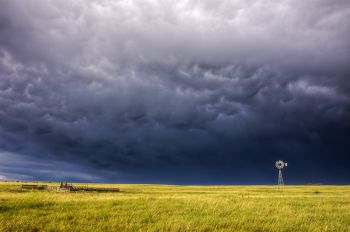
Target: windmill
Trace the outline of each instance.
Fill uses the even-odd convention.
[[[283,186],[284,184],[282,173],[282,170],[283,168],[288,166],[287,163],[286,163],[281,160],[277,160],[279,161],[276,161],[275,165],[278,170],[279,170],[278,175],[278,186]]]

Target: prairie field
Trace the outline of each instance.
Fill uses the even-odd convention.
[[[350,231],[350,186],[285,186],[279,190],[274,186],[192,186],[158,185],[96,184],[88,184],[92,187],[120,188],[120,192],[94,192],[88,191],[66,192],[57,192],[45,190],[27,190],[20,186],[25,183],[13,182],[0,182],[0,231],[164,231]],[[58,186],[58,183],[35,183],[53,186]]]

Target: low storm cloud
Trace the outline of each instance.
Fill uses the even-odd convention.
[[[350,119],[350,2],[343,0],[333,2],[324,0],[299,2],[287,0],[277,2],[265,0],[257,1],[195,1],[164,1],[94,0],[84,1],[0,0],[0,155],[0,176],[4,178],[44,180],[87,180],[109,182],[219,183],[275,183],[274,160],[285,159],[289,164],[286,181],[292,183],[349,183]]]

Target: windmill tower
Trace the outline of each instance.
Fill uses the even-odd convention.
[[[277,160],[279,161],[276,161],[275,165],[279,172],[278,173],[278,187],[283,186],[284,184],[282,173],[282,169],[285,167],[287,167],[287,163],[286,163],[281,160]]]

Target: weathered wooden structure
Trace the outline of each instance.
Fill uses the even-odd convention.
[[[94,187],[90,187],[87,185],[79,185],[73,186],[73,184],[66,182],[60,182],[60,186],[37,185],[39,184],[22,184],[22,188],[24,189],[37,190],[47,190],[55,192],[62,192],[81,191],[86,191],[105,192],[120,192],[120,188],[114,188]]]
[[[120,192],[120,189],[118,188],[107,188],[89,187],[88,185],[84,186],[74,186],[71,184],[66,183],[68,182],[61,182],[59,189],[60,192],[80,191],[88,191],[105,192]]]
[[[48,185],[44,185],[30,184],[22,184],[22,188],[27,189],[36,190],[34,189],[40,190],[47,189],[48,187]]]

